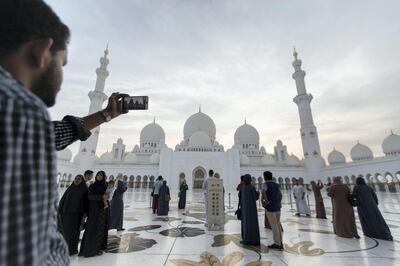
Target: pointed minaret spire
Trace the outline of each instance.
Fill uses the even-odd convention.
[[[153,123],[155,124],[156,119],[157,118],[153,117]]]
[[[199,113],[201,113],[201,103],[199,106]]]
[[[391,135],[394,135],[394,133],[392,129],[391,130]]]
[[[106,59],[109,53],[109,49],[108,51],[109,44],[107,42],[106,48],[104,52],[104,56]]]
[[[244,122],[245,126],[247,123],[247,118],[245,117]]]
[[[296,50],[296,48],[294,45],[294,50],[293,55],[295,59],[296,62],[298,59],[298,54]]]

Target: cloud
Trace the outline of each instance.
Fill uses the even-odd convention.
[[[292,48],[295,43],[306,72],[307,90],[315,96],[312,105],[316,125],[319,131],[322,151],[325,156],[335,146],[347,155],[357,139],[370,146],[377,155],[382,155],[380,145],[391,129],[400,133],[398,100],[400,92],[399,62],[400,20],[396,11],[400,6],[397,1],[385,1],[384,5],[375,1],[301,1],[293,2],[224,0],[188,1],[177,0],[157,1],[138,0],[113,2],[103,0],[71,1],[47,1],[72,30],[69,64],[65,69],[65,80],[55,107],[50,110],[56,120],[67,114],[86,116],[89,104],[88,92],[94,88],[96,78],[95,71],[106,44],[110,43],[110,75],[107,80],[105,92],[122,91],[135,95],[150,95],[150,109],[146,112],[133,112],[101,127],[98,153],[106,151],[121,136],[130,149],[139,142],[140,130],[155,117],[166,133],[167,144],[173,148],[182,138],[184,121],[202,105],[202,110],[213,118],[217,127],[217,140],[227,148],[233,146],[233,134],[247,116],[247,121],[259,130],[262,145],[271,153],[277,139],[282,139],[291,151],[300,156],[302,152],[299,130],[300,126],[297,107],[292,100],[297,91],[292,77]]]

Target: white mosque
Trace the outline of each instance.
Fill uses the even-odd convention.
[[[95,171],[104,170],[110,180],[122,174],[129,187],[142,188],[151,187],[157,175],[162,175],[173,189],[177,189],[181,180],[185,178],[191,188],[200,188],[209,168],[213,169],[215,173],[223,179],[225,188],[234,189],[239,182],[241,175],[248,173],[252,175],[254,184],[261,184],[263,171],[270,170],[284,189],[290,188],[293,178],[297,178],[307,186],[311,180],[319,179],[328,184],[334,176],[341,176],[346,184],[352,185],[357,177],[362,176],[377,189],[384,191],[400,191],[400,136],[393,133],[384,139],[382,146],[385,157],[375,157],[369,147],[358,142],[351,150],[351,161],[347,162],[343,153],[335,149],[328,155],[327,164],[321,154],[317,129],[314,123],[310,104],[313,98],[311,94],[307,93],[304,78],[306,73],[301,68],[302,62],[295,51],[293,65],[295,71],[292,76],[296,83],[297,93],[293,100],[298,106],[301,127],[300,132],[304,158],[300,159],[289,152],[281,140],[277,141],[273,154],[269,154],[260,143],[259,133],[256,128],[246,122],[237,129],[234,135],[234,145],[227,150],[216,140],[216,126],[212,119],[199,108],[198,112],[190,116],[184,124],[182,141],[172,149],[165,144],[166,135],[162,127],[154,121],[143,128],[140,134],[140,143],[131,151],[126,151],[126,147],[122,139],[118,139],[113,145],[111,150],[98,157],[96,153],[100,127],[93,129],[91,137],[86,142],[81,142],[78,154],[72,159],[72,153],[68,148],[58,152],[58,177],[61,186],[71,183],[75,174],[82,173],[87,169]],[[95,89],[89,93],[90,103],[89,114],[99,111],[108,97],[104,93],[105,81],[109,74],[107,67],[109,62],[107,49],[100,60],[101,66],[96,70],[97,78]]]

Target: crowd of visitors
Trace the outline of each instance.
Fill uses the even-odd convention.
[[[332,220],[334,233],[341,237],[359,239],[354,211],[354,207],[357,207],[358,215],[364,235],[369,237],[393,241],[391,233],[378,207],[378,199],[373,189],[365,183],[365,179],[358,177],[352,192],[347,185],[343,184],[340,177],[335,177],[327,189],[327,195],[332,199]],[[241,228],[242,244],[247,245],[260,245],[260,238],[257,208],[257,201],[259,198],[259,194],[251,183],[251,176],[247,174],[240,177],[241,181],[237,188],[239,200],[238,209],[236,213],[241,222]],[[261,191],[262,195],[261,199],[263,208],[265,208],[264,227],[272,230],[274,244],[267,246],[272,249],[284,250],[282,239],[283,229],[280,219],[280,211],[282,207],[282,194],[280,190],[280,185],[273,181],[272,172],[266,171],[263,173],[265,182],[262,186]],[[306,200],[306,188],[298,180],[294,180],[292,191],[296,204],[296,216],[304,215],[311,218],[311,211]],[[327,219],[323,198],[321,192],[324,186],[320,180],[310,182],[311,188],[314,194],[316,218],[321,219]]]

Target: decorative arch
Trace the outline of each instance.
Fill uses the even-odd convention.
[[[143,178],[142,188],[143,186],[143,188],[147,188],[148,186],[148,177],[146,174]]]
[[[134,186],[134,182],[135,178],[132,174],[129,178],[128,186],[129,188],[133,188]]]
[[[134,186],[135,188],[139,188],[140,187],[141,179],[142,179],[140,175],[139,175],[137,176],[136,177],[136,182],[135,180]]]
[[[61,185],[62,180],[62,176],[60,172],[58,172],[56,178],[59,184]]]
[[[384,176],[385,178],[388,183],[393,183],[394,181],[393,175],[391,173],[387,172],[384,174]]]
[[[379,183],[386,183],[387,181],[385,177],[381,174],[380,173],[376,173],[375,176],[376,182]]]
[[[398,183],[400,182],[400,172],[396,173],[393,175],[393,182]]]
[[[378,173],[375,175],[375,179],[376,177],[378,187],[381,192],[385,192],[387,189],[386,190],[387,183],[388,183],[386,178],[382,174]]]
[[[206,171],[203,167],[199,166],[195,168],[194,168],[192,173],[193,179],[193,189],[201,189],[202,187],[202,185],[206,176]]]
[[[291,189],[291,184],[290,179],[291,178],[287,177],[283,180],[285,181],[285,186],[284,187],[286,190]]]

